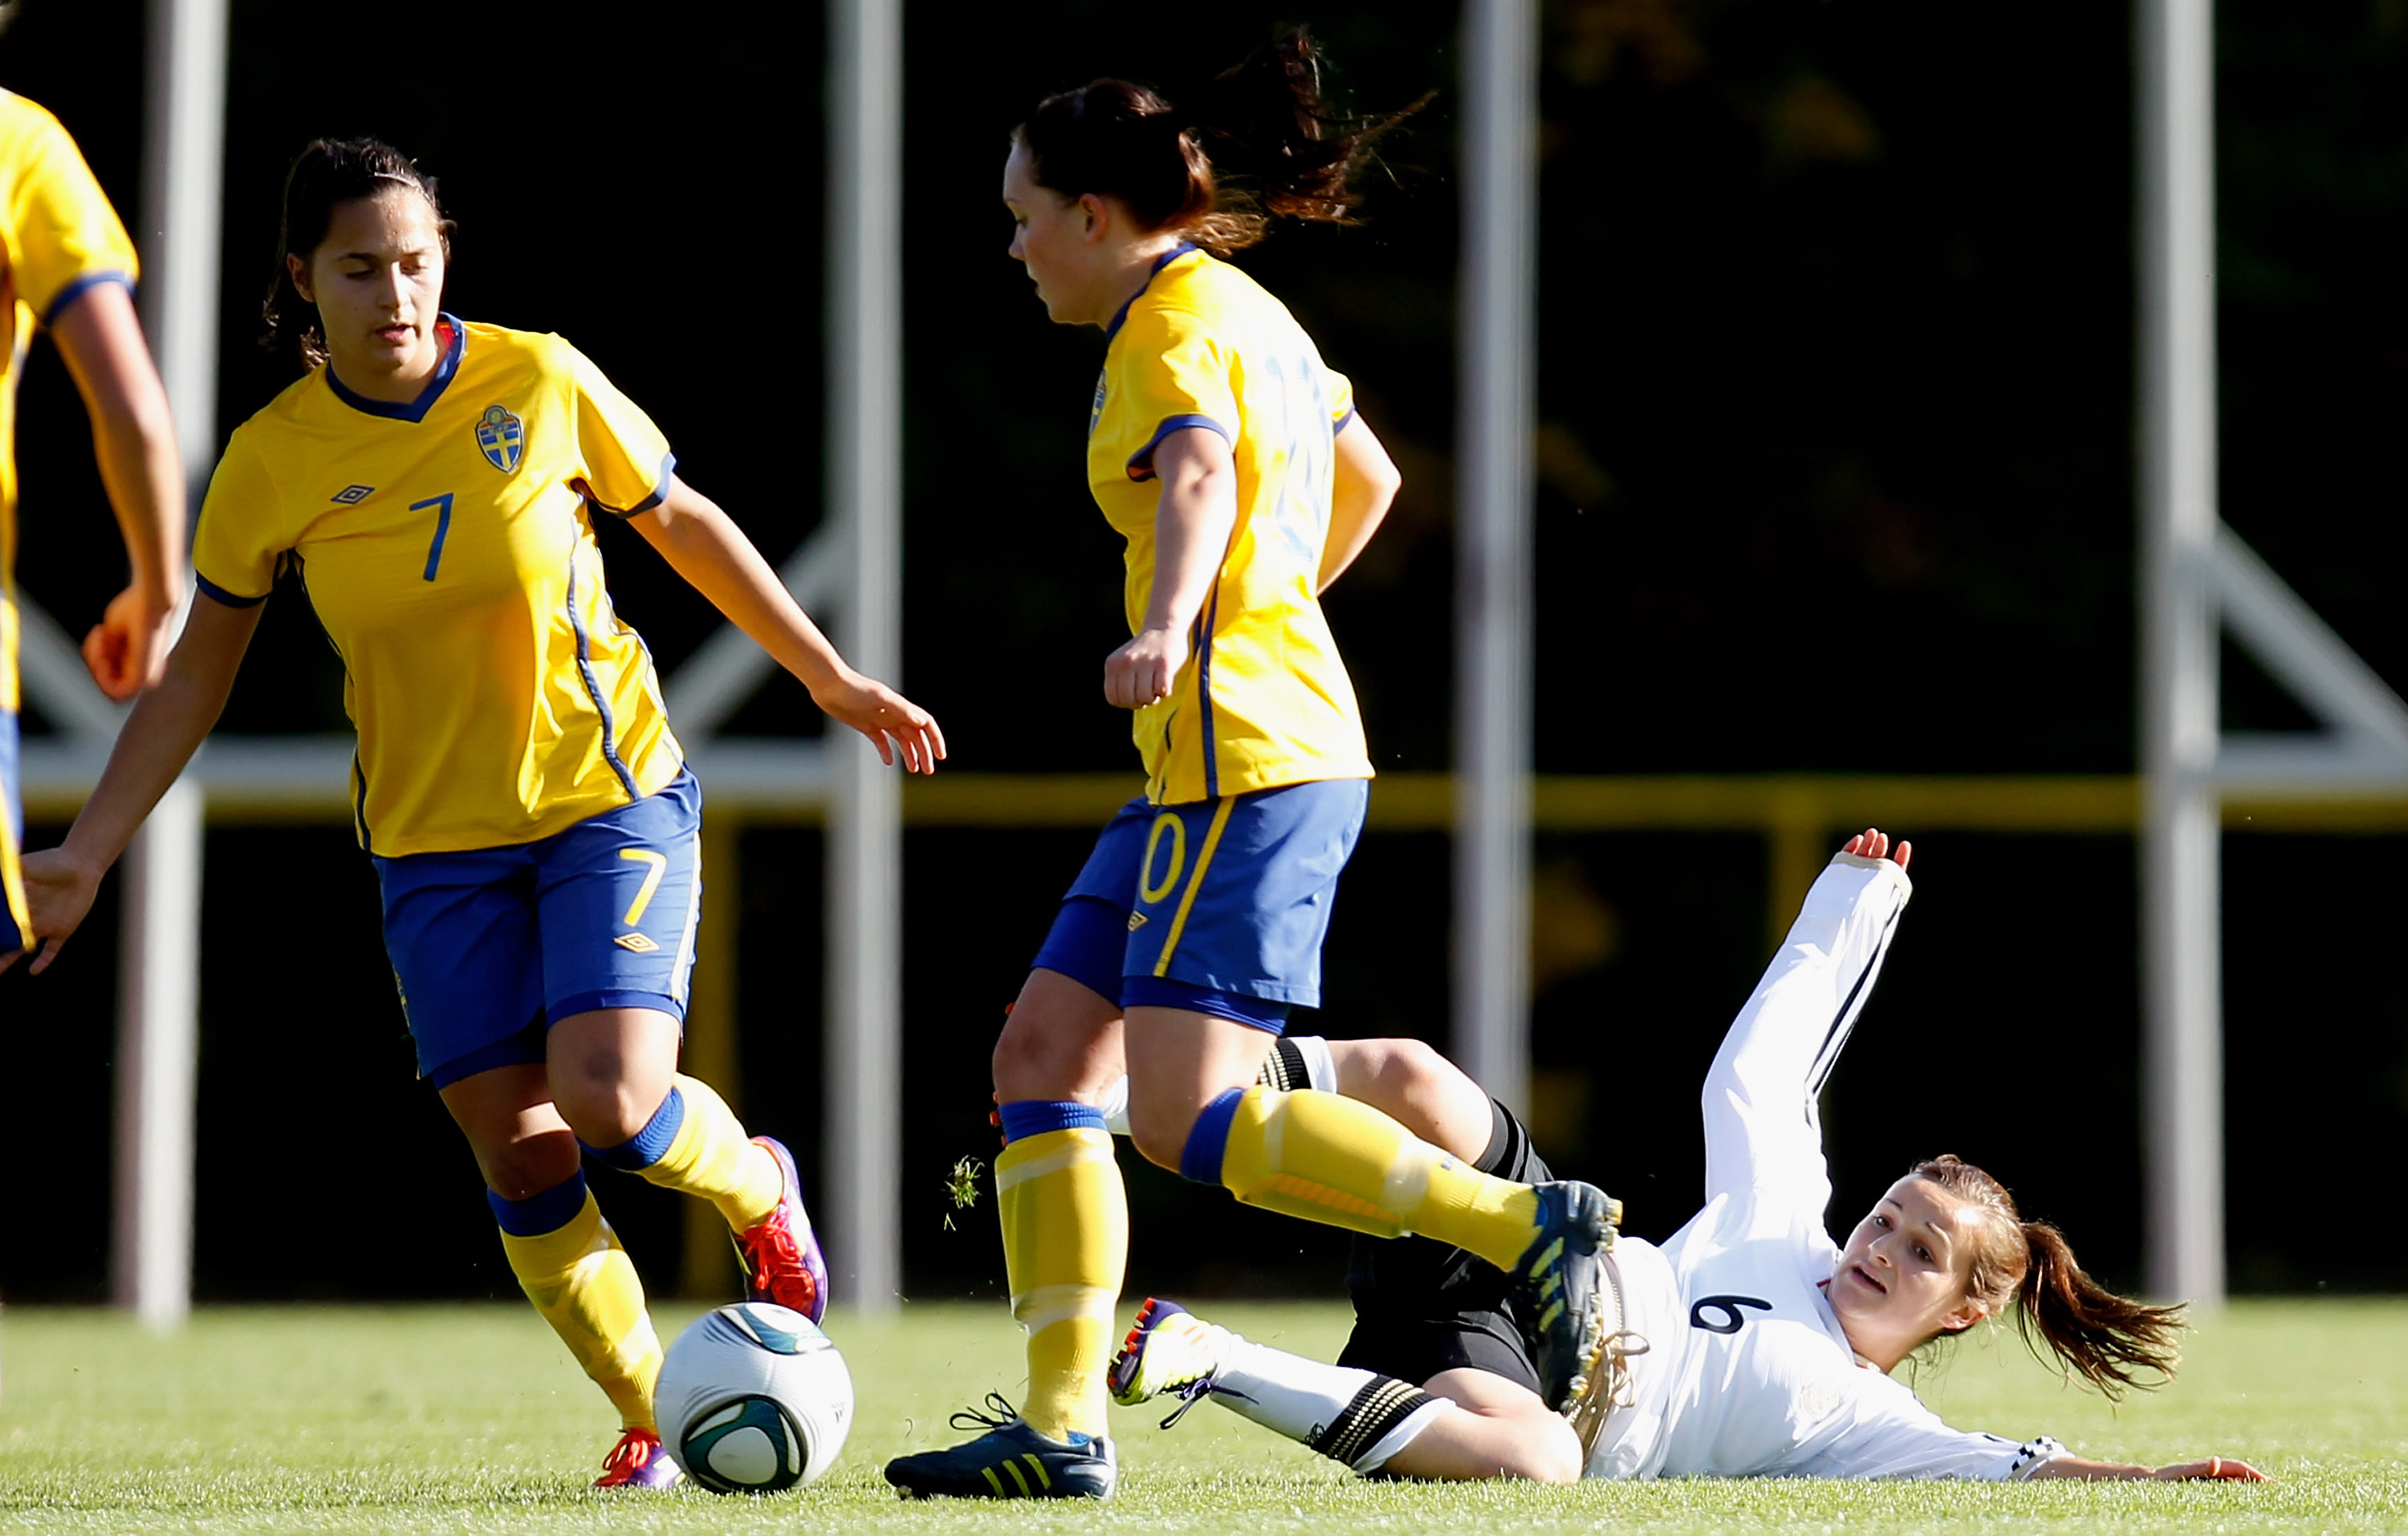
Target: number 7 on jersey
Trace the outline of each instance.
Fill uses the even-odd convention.
[[[423,581],[431,582],[436,579],[452,515],[454,496],[452,493],[445,493],[436,497],[410,504],[408,510],[413,512],[432,509],[437,510],[437,519],[423,577]]]

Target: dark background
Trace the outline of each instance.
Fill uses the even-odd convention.
[[[2114,6],[1987,11],[1874,0],[1554,0],[1545,7],[1538,633],[1541,771],[2129,772],[2134,741],[2130,16]],[[422,159],[460,223],[448,308],[572,338],[667,429],[685,472],[780,558],[815,524],[822,497],[822,29],[817,8],[430,3],[409,15],[236,0],[227,139],[221,436],[292,377],[253,347],[284,164],[310,136],[377,133]],[[1113,72],[1181,93],[1301,13],[1242,4],[1183,11],[1058,0],[1042,8],[914,7],[907,95],[907,685],[945,721],[956,769],[1133,769],[1124,718],[1096,702],[1098,663],[1118,639],[1118,552],[1082,485],[1082,431],[1099,338],[1049,325],[1013,263],[996,192],[1007,130],[1040,93]],[[2224,514],[2385,677],[2408,681],[2398,423],[2408,398],[2408,4],[2229,0],[2217,7]],[[225,828],[208,840],[196,1288],[204,1299],[512,1294],[469,1158],[411,1063],[380,944],[372,873],[343,828]],[[1842,1218],[1913,1159],[1948,1149],[1988,1164],[2114,1283],[2140,1268],[2134,851],[2128,839],[1950,836],[1918,840],[1919,902],[1828,1107]],[[1287,230],[1243,260],[1312,329],[1409,477],[1386,532],[1330,600],[1383,768],[1443,769],[1449,761],[1456,11],[1447,5],[1346,0],[1307,14],[1362,108],[1436,92],[1353,230]],[[2349,1218],[2408,1130],[2408,1009],[2391,980],[2401,840],[2237,836],[2225,845],[2230,1234],[2239,1289],[2399,1288],[2408,1278],[2403,1227]],[[1629,1199],[1633,1231],[1665,1236],[1698,1199],[1697,1082],[1764,956],[1765,849],[1751,837],[1541,837],[1536,1045],[1542,1150]],[[1000,1292],[991,1203],[946,1221],[943,1170],[995,1145],[984,1123],[987,1046],[1087,834],[929,829],[908,837],[906,1245],[912,1296]],[[97,1299],[105,1290],[115,882],[66,958],[46,977],[0,976],[0,1051],[19,1142],[39,1134],[50,1175],[19,1180],[0,1256],[10,1300]],[[816,831],[756,828],[740,844],[742,1103],[816,1168],[822,868]],[[1445,1039],[1447,840],[1374,834],[1357,854],[1328,944],[1328,1010],[1298,1030]],[[0,80],[59,112],[130,223],[138,214],[143,21],[139,0],[33,0],[0,46]],[[89,625],[122,574],[72,387],[39,342],[23,390],[22,585],[73,631]],[[1334,1292],[1339,1239],[1134,1166],[1133,1292],[1175,1273],[1194,1291]],[[340,729],[339,668],[296,589],[273,600],[226,723],[242,731]],[[636,538],[606,528],[616,600],[671,670],[716,620]],[[656,1285],[675,1277],[677,1199],[605,1173],[604,1199]],[[2228,646],[2227,724],[2277,729],[2305,719]],[[298,1218],[335,1216],[374,1236],[374,1262],[330,1266]],[[816,730],[801,690],[777,684],[746,710],[743,730]]]

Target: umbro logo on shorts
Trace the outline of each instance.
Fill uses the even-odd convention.
[[[1140,912],[1132,912],[1127,922],[1127,931],[1135,932],[1148,922],[1144,913]]]
[[[349,506],[357,504],[372,494],[375,488],[371,486],[354,483],[347,486],[330,498],[333,502]]]
[[[649,954],[656,952],[660,946],[640,932],[632,932],[618,936],[613,940],[614,943],[633,953],[639,954]]]

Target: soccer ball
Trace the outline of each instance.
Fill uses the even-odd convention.
[[[840,1354],[815,1325],[797,1312],[767,1303],[745,1302],[718,1308],[689,1326],[667,1350],[654,1392],[662,1443],[688,1477],[716,1493],[770,1493],[811,1481],[828,1470],[844,1443],[853,1411],[851,1377]]]

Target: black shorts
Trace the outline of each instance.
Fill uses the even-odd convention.
[[[1420,1237],[1388,1240],[1356,1237],[1350,1262],[1347,1285],[1355,1305],[1356,1324],[1338,1364],[1388,1375],[1419,1385],[1444,1371],[1466,1367],[1484,1370],[1537,1392],[1541,1385],[1519,1323],[1507,1274],[1475,1255]],[[1492,1137],[1476,1166],[1483,1171],[1521,1184],[1543,1183],[1554,1177],[1533,1148],[1526,1128],[1501,1105],[1493,1105]]]

